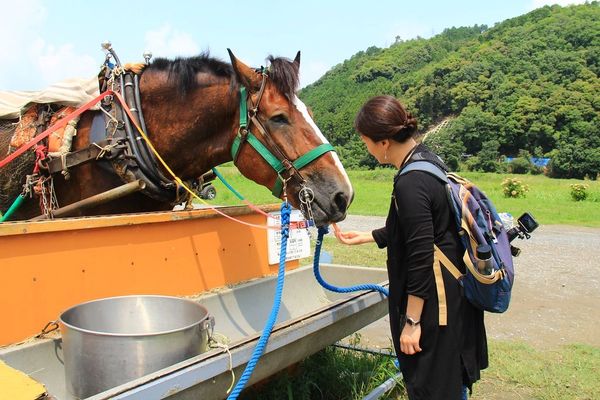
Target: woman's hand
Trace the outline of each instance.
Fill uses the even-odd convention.
[[[371,242],[375,242],[371,232],[354,231],[342,232],[338,226],[333,222],[334,233],[337,239],[342,243],[350,245],[362,244]]]
[[[400,339],[401,352],[408,355],[412,355],[417,353],[422,350],[419,344],[421,333],[421,325],[412,326],[406,323],[403,329],[401,334]]]

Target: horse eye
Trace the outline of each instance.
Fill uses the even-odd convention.
[[[275,123],[284,124],[289,124],[289,121],[287,117],[283,114],[278,114],[270,118],[270,121]]]

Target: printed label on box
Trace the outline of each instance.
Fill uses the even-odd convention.
[[[307,229],[290,229],[290,234],[287,245],[286,261],[294,260],[310,256],[310,237]],[[281,234],[281,230],[268,229],[267,236],[269,264],[278,264],[280,259]],[[272,218],[268,218],[268,226],[276,226],[280,225],[281,212],[270,212]],[[290,217],[290,222],[295,222],[306,221],[299,210],[292,210]]]

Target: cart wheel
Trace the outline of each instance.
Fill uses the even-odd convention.
[[[208,185],[202,189],[200,193],[200,197],[207,200],[211,200],[215,199],[216,195],[216,189],[213,185]]]

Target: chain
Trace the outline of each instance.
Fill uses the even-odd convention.
[[[288,202],[287,191],[287,183],[291,178],[292,177],[285,178],[280,174],[279,173],[277,174],[279,178],[283,183],[282,188],[283,199],[286,204]]]
[[[306,230],[308,234],[310,239],[316,236],[314,218],[312,208],[312,203],[314,199],[314,194],[313,190],[308,187],[303,185],[299,192],[300,206],[300,210],[306,220]]]
[[[47,178],[40,178],[39,183],[40,188],[41,192],[40,194],[42,203],[42,210],[44,214],[48,219],[52,219],[52,211],[58,208],[58,202],[55,193],[52,176]]]

